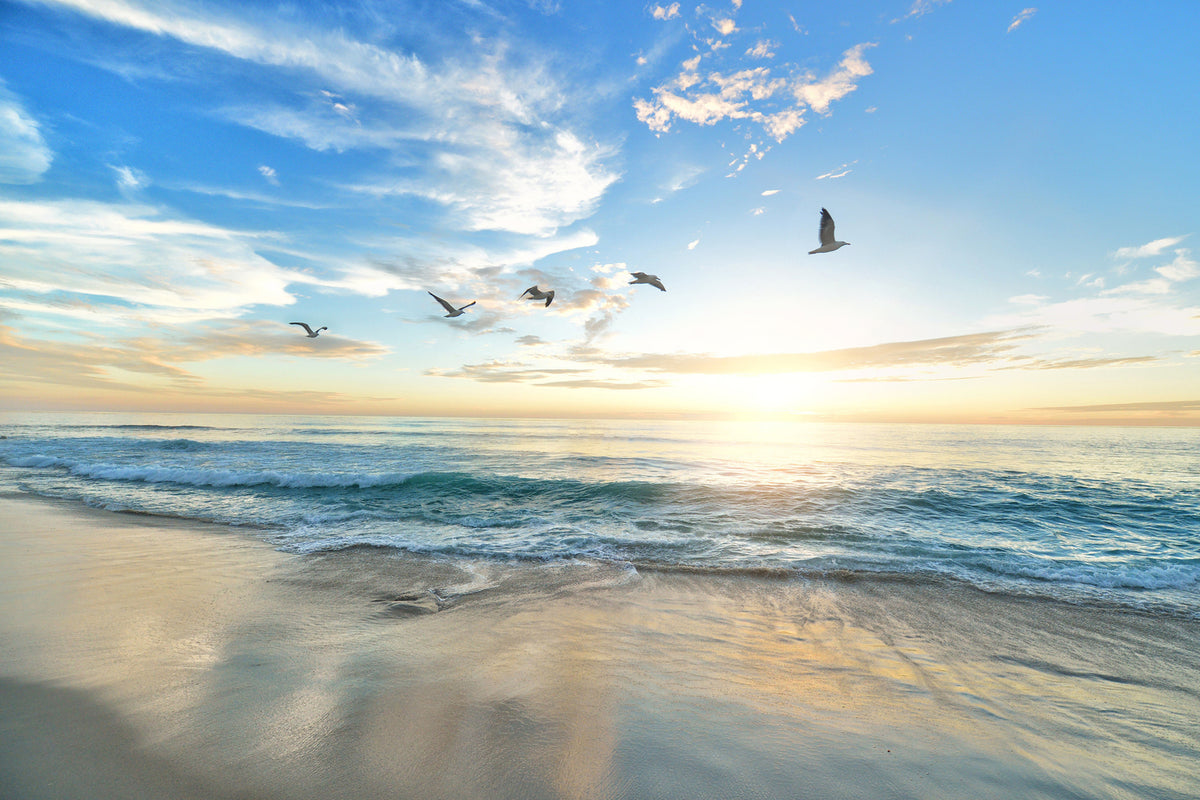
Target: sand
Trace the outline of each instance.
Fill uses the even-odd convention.
[[[103,511],[12,494],[0,496],[0,794],[5,798],[1131,798],[1200,797],[1200,622],[991,595],[966,587],[895,581],[801,581],[762,577],[674,574],[574,565],[478,565],[466,574],[450,564],[365,549],[324,556],[285,555],[244,530]]]

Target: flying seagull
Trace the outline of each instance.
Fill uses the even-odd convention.
[[[307,338],[317,338],[321,331],[328,330],[327,326],[323,326],[314,330],[307,323],[301,322],[291,322],[288,324],[302,326],[307,333]]]
[[[457,309],[445,300],[435,295],[431,292],[428,292],[448,313],[444,316],[448,318],[457,317],[463,315],[466,308],[474,305],[478,301],[473,301]]]
[[[845,245],[851,243],[835,240],[835,224],[833,219],[827,210],[822,207],[819,233],[820,247],[808,252],[811,254],[824,253],[834,251]]]
[[[545,307],[547,307],[553,302],[555,295],[554,290],[542,291],[535,285],[524,291],[519,299],[523,299],[527,295],[529,295],[528,299],[533,300],[545,300]]]
[[[648,284],[653,286],[664,292],[666,291],[665,287],[658,276],[647,274],[643,272],[630,272],[634,279],[628,284]]]

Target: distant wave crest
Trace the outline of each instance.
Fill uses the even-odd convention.
[[[5,459],[11,466],[40,468],[53,467],[63,468],[76,476],[101,480],[155,483],[167,483],[224,488],[270,485],[283,488],[366,488],[402,484],[413,476],[403,473],[351,474],[292,473],[280,471],[266,471],[190,468],[155,465],[123,465],[103,463],[84,463],[53,456],[35,455],[19,457],[9,457]]]

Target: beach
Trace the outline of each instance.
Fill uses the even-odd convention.
[[[1200,793],[1200,668],[1197,620],[989,594],[972,587],[895,579],[797,580],[771,576],[609,568],[580,579],[573,565],[495,564],[484,589],[444,602],[442,587],[476,579],[458,565],[364,546],[305,558],[276,550],[238,528],[91,508],[9,492],[0,499],[0,708],[0,774],[6,797],[513,798],[668,798],[1193,797]]]

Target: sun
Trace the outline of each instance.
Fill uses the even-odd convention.
[[[779,374],[737,375],[721,376],[713,399],[720,401],[727,412],[739,417],[756,418],[801,417],[814,414],[827,394],[827,381],[823,376],[806,373],[783,373]]]

